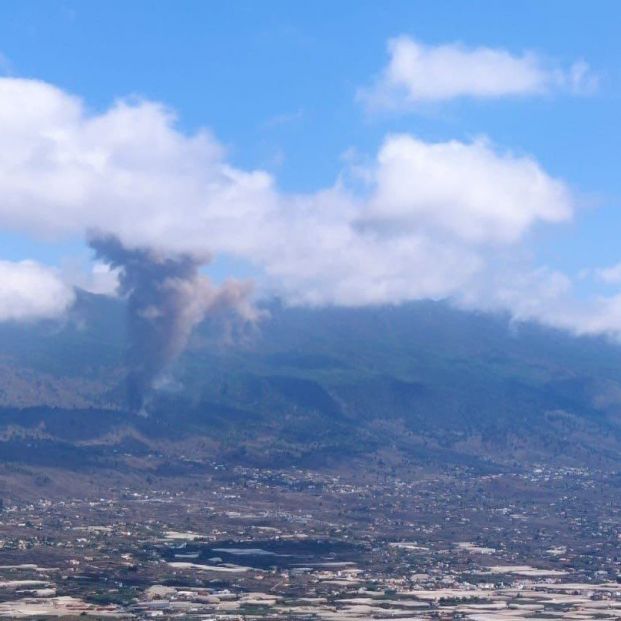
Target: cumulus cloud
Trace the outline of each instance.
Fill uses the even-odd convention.
[[[7,261],[0,261],[0,321],[14,321],[48,319],[60,317],[70,307],[74,300],[74,293],[72,287],[66,285],[55,270],[32,261],[11,262]]]
[[[569,219],[572,213],[572,198],[566,186],[561,182],[552,178],[531,158],[496,153],[484,139],[468,144],[456,141],[440,143],[427,143],[408,135],[396,135],[386,140],[378,155],[375,173],[376,187],[367,215],[380,221],[396,221],[399,227],[409,226],[418,229],[431,227],[469,242],[513,242],[520,238],[534,222],[560,222]]]
[[[574,93],[589,93],[596,87],[597,81],[586,62],[579,60],[567,69],[558,68],[536,54],[531,52],[515,55],[505,50],[485,47],[467,47],[460,44],[448,44],[433,46],[425,45],[407,36],[399,36],[388,41],[389,62],[371,87],[361,90],[359,96],[371,108],[401,109],[425,102],[445,101],[465,97],[486,99],[510,96],[539,95],[559,90]]]
[[[606,284],[621,284],[621,262],[616,264],[608,267],[595,269],[593,273],[596,279]]]
[[[0,187],[5,195],[0,207],[0,218],[5,227],[47,235],[81,232],[88,228],[116,231],[123,240],[134,244],[176,246],[181,252],[191,247],[201,251],[223,238],[228,246],[242,246],[253,226],[263,221],[273,199],[272,179],[263,172],[244,172],[223,162],[221,148],[206,131],[189,137],[174,130],[174,116],[163,107],[150,101],[119,102],[102,114],[90,116],[79,100],[48,84],[29,80],[1,79],[0,84],[0,128],[3,138],[0,148]],[[234,240],[232,226],[238,227],[239,243]]]
[[[214,253],[249,263],[257,277],[259,291],[278,294],[290,303],[356,305],[390,303],[427,298],[450,298],[473,308],[510,309],[519,319],[535,319],[573,329],[581,322],[584,329],[604,331],[612,325],[614,300],[610,300],[597,312],[569,314],[571,286],[562,276],[526,269],[498,272],[493,267],[501,255],[518,248],[535,225],[569,221],[576,206],[568,186],[548,174],[532,157],[505,152],[484,139],[431,143],[409,134],[388,135],[374,157],[362,167],[352,163],[332,187],[301,195],[283,194],[270,174],[260,170],[243,170],[230,164],[217,141],[207,130],[188,135],[176,129],[174,114],[160,104],[144,100],[119,101],[103,112],[91,113],[78,98],[40,81],[0,78],[0,227],[59,240],[95,230],[116,236],[127,250],[146,248],[165,255]],[[0,319],[59,315],[73,301],[72,291],[53,270],[30,263],[9,265],[15,279],[0,277]],[[89,274],[65,279],[96,292],[111,292],[117,283],[118,271],[99,265]]]
[[[68,259],[64,261],[61,267],[61,276],[64,281],[72,286],[94,294],[112,296],[116,296],[119,288],[119,270],[111,267],[107,264],[100,261],[95,261],[89,264],[85,264],[83,260]]]
[[[557,222],[569,218],[573,207],[569,191],[531,159],[500,153],[484,141],[428,144],[408,134],[388,137],[366,174],[364,187],[355,191],[344,182],[313,194],[294,196],[280,193],[272,177],[263,171],[245,171],[229,165],[218,142],[206,131],[189,136],[177,131],[173,113],[155,102],[122,100],[101,114],[89,114],[80,100],[48,84],[28,80],[0,79],[0,192],[0,225],[17,230],[60,236],[94,229],[115,234],[127,247],[150,247],[170,252],[228,254],[248,261],[264,274],[266,286],[293,302],[355,304],[391,302],[424,297],[447,297],[460,290],[481,267],[480,244],[516,242],[536,221]],[[110,275],[102,274],[101,285],[112,282]]]
[[[579,295],[575,281],[563,272],[543,267],[534,269],[488,271],[483,278],[455,300],[458,304],[469,309],[510,312],[512,320],[518,322],[534,321],[547,326],[568,331],[577,335],[606,335],[617,339],[621,338],[621,294],[584,296]]]

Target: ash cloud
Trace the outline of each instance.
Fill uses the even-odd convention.
[[[250,302],[251,284],[229,281],[218,287],[214,286],[207,277],[200,273],[200,267],[209,262],[209,257],[189,254],[168,255],[149,248],[128,248],[114,235],[95,234],[90,236],[89,244],[97,258],[119,272],[119,292],[127,301],[129,343],[127,352],[128,376],[128,403],[131,411],[144,414],[146,400],[155,382],[162,373],[184,350],[194,327],[209,315],[225,315],[245,323],[256,321],[257,313]]]

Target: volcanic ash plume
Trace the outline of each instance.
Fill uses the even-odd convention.
[[[254,321],[257,314],[249,300],[251,284],[230,281],[219,287],[213,286],[207,277],[199,273],[199,268],[208,262],[208,257],[199,257],[187,254],[165,255],[148,248],[127,249],[116,236],[95,235],[89,242],[97,257],[119,272],[119,293],[127,299],[128,311],[128,364],[129,368],[128,385],[129,407],[136,412],[144,412],[145,398],[160,374],[186,347],[193,328],[209,314],[226,314],[244,322]]]

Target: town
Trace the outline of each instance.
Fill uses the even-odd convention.
[[[539,466],[494,473],[476,472],[464,466],[447,467],[434,472],[382,467],[323,472],[292,467],[282,471],[211,463],[200,476],[170,478],[165,486],[134,485],[104,495],[64,498],[16,499],[7,488],[0,523],[0,618],[183,619],[468,619],[483,621],[501,619],[621,619],[620,474],[611,471]]]

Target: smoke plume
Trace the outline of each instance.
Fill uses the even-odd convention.
[[[230,281],[217,288],[199,271],[201,266],[210,261],[208,256],[201,257],[188,254],[165,255],[148,248],[126,248],[116,236],[96,234],[91,236],[89,243],[97,257],[119,272],[119,292],[127,301],[129,343],[127,352],[128,376],[128,402],[133,412],[144,412],[146,398],[156,379],[185,348],[194,327],[210,314],[226,314],[244,322],[256,320],[256,312],[249,300],[250,284]]]

